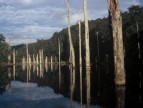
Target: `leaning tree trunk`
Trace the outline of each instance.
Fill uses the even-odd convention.
[[[122,19],[120,14],[119,5],[119,0],[108,0],[109,10],[109,14],[111,22],[112,32],[113,38],[114,56],[114,60],[115,76],[115,85],[125,85],[125,75],[124,62],[124,58],[123,43],[122,28]]]
[[[83,0],[84,10],[84,14],[85,28],[85,45],[86,55],[85,53],[86,59],[85,57],[86,61],[86,84],[87,90],[86,94],[87,98],[86,96],[87,102],[87,108],[91,107],[90,106],[90,54],[89,39],[89,33],[88,20],[87,5],[86,0]]]
[[[68,21],[68,33],[69,37],[70,51],[70,59],[69,60],[71,64],[72,62],[72,66],[75,67],[75,53],[72,41],[71,33],[70,26],[70,9],[69,0],[67,0],[67,1],[66,5],[67,3],[66,8],[66,13]]]
[[[71,72],[70,70],[70,83],[71,81],[70,88],[70,97],[72,101],[73,95],[73,94],[75,86],[75,53],[72,41],[71,33],[70,26],[70,5],[69,0],[66,0],[67,4],[66,2],[66,12],[68,23],[68,33],[69,37],[70,51],[70,58],[69,59],[70,65],[73,65],[71,66],[70,66],[72,70]],[[72,108],[72,105],[71,106]]]

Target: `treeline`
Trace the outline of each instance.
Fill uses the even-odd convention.
[[[112,38],[110,31],[109,19],[107,18],[98,18],[98,19],[90,21],[89,22],[89,27],[90,43],[91,57],[91,61],[93,65],[94,63],[95,61],[96,63],[96,59],[102,59],[109,55],[112,56],[113,45]],[[68,61],[69,57],[69,47],[68,32],[67,28],[66,28],[62,30],[62,31],[54,33],[51,39],[45,40],[37,40],[37,42],[35,43],[29,44],[29,53],[31,54],[31,58],[34,53],[35,55],[39,53],[39,49],[43,49],[44,53],[44,55],[50,57],[51,55],[54,56],[58,57],[58,39],[60,40],[61,44],[61,60],[66,61]],[[137,34],[137,29],[136,24],[138,23],[139,30],[140,34],[143,30],[143,21],[142,23],[143,15],[143,7],[141,6],[132,6],[127,9],[129,10],[123,13],[122,12],[123,26],[123,33],[124,45],[125,51],[128,51],[128,47],[132,45],[133,43],[129,41],[132,36]],[[75,49],[75,53],[76,61],[78,61],[79,48],[78,39],[78,24],[71,26],[71,31],[73,43]],[[24,55],[26,58],[26,49],[25,45],[19,45],[12,47],[15,48],[17,51],[17,61],[21,62],[21,59]],[[85,48],[84,49],[85,44],[84,39],[84,22],[81,23],[81,28],[82,52],[84,52]],[[84,62],[84,53],[82,53],[83,54],[82,56]],[[102,57],[97,57],[97,56],[101,56]],[[98,37],[97,35],[98,33]]]
[[[8,48],[9,46],[7,45],[9,44],[5,42],[5,38],[3,34],[0,33],[0,64],[3,63],[7,63],[8,55],[9,51]]]

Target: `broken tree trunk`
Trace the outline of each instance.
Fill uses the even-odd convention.
[[[125,76],[124,61],[124,56],[123,43],[122,28],[122,19],[120,14],[119,5],[119,0],[108,0],[109,10],[109,14],[111,22],[112,31],[113,41],[114,57],[114,61],[115,77],[115,85],[125,85]]]

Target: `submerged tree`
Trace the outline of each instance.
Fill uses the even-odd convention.
[[[68,23],[68,29],[69,41],[70,49],[70,53],[69,62],[73,64],[72,65],[75,69],[75,53],[74,49],[71,35],[70,22],[70,5],[69,0],[66,0],[66,12]]]
[[[111,22],[112,31],[113,41],[114,56],[114,60],[115,76],[115,85],[125,85],[125,75],[124,60],[123,42],[122,29],[122,19],[120,14],[119,5],[119,0],[108,0],[109,11],[109,15]]]
[[[79,11],[79,23],[78,21],[79,29],[79,59],[80,73],[80,102],[82,108],[82,57],[81,44],[81,26],[80,13],[80,9]]]
[[[70,71],[71,69],[70,74],[70,97],[72,101],[73,97],[73,94],[75,86],[75,53],[72,41],[71,33],[70,24],[70,4],[69,0],[66,0],[66,12],[68,23],[68,33],[69,37],[70,51],[70,55],[69,59],[70,65]],[[72,108],[72,103],[71,106]]]
[[[86,84],[87,90],[86,94],[87,104],[87,108],[91,107],[90,106],[90,54],[89,39],[89,33],[88,18],[87,5],[86,0],[83,0],[84,11],[84,15],[85,29],[85,50],[86,50],[85,54],[86,58],[85,57],[86,61]]]

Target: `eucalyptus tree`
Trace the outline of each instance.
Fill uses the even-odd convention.
[[[114,57],[114,61],[115,77],[115,85],[125,85],[125,75],[124,60],[124,56],[123,41],[122,26],[122,19],[119,8],[119,0],[108,0],[108,4],[109,16],[111,23],[112,32],[113,40]]]
[[[85,54],[86,58],[85,56],[86,62],[86,90],[87,88],[86,92],[87,90],[86,94],[87,108],[91,107],[90,106],[90,69],[91,71],[90,67],[91,69],[90,64],[90,53],[89,38],[89,30],[88,19],[87,4],[86,0],[83,0],[84,13],[84,17],[85,29]]]

